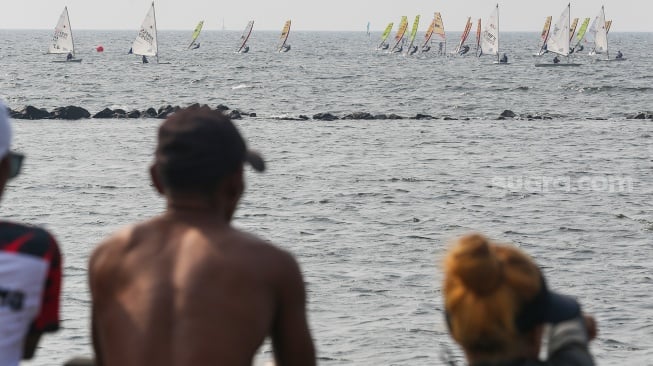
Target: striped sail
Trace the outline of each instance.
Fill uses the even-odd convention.
[[[552,16],[548,16],[545,20],[544,27],[541,34],[541,42],[539,48],[538,54],[540,55],[544,54],[544,51],[546,47],[548,38],[550,33],[550,28],[552,20]]]
[[[481,34],[482,20],[479,18],[477,22],[476,35],[476,49],[475,51],[477,56],[478,56],[482,55],[481,42]]]
[[[407,17],[408,16],[402,16],[399,27],[395,36],[395,43],[391,49],[390,52],[394,52],[397,48],[403,39],[408,26]]]
[[[570,5],[568,5],[563,12],[555,25],[547,43],[547,51],[555,53],[564,56],[569,56],[570,47],[569,37],[570,19]]]
[[[607,21],[606,22],[606,33],[609,33],[611,27],[612,21],[613,20],[609,20]]]
[[[240,38],[241,43],[240,46],[237,51],[239,53],[246,47],[247,43],[248,40],[251,34],[253,28],[254,22],[252,19],[251,21],[249,21],[244,30]]]
[[[425,34],[423,43],[422,44],[421,48],[424,50],[428,48],[433,34],[435,29],[435,27],[436,19],[434,18],[430,24]]]
[[[74,56],[74,45],[67,7],[65,7],[63,11],[55,28],[54,34],[50,45],[47,53],[54,54],[60,54],[72,52]]]
[[[190,44],[189,43],[188,50],[196,44],[195,42],[199,36],[201,32],[204,22],[203,20],[198,23],[193,32]]]
[[[471,17],[468,17],[466,25],[464,30],[459,44],[455,51],[457,54],[463,46],[466,40],[469,35],[472,26]]]
[[[481,35],[481,45],[482,54],[496,55],[498,61],[499,51],[499,23],[498,4],[491,14],[487,21],[483,32]]]
[[[132,47],[132,51],[134,54],[148,56],[156,56],[158,52],[157,37],[154,2],[152,2],[151,6],[142,24],[137,37],[134,41]]]
[[[279,43],[277,48],[278,52],[281,52],[285,46],[289,35],[291,24],[291,20],[287,20],[285,23],[281,33]]]
[[[390,22],[386,27],[383,33],[382,32],[381,42],[378,46],[377,49],[381,49],[384,46],[387,39],[391,33],[394,23],[392,22]]]
[[[570,42],[573,40],[575,32],[579,19],[580,18],[574,18],[570,27],[570,34],[569,39],[570,37]]]
[[[410,51],[413,46],[417,33],[419,24],[420,16],[421,15],[417,15],[414,20],[409,39],[410,41],[408,48],[405,53],[411,52]]]

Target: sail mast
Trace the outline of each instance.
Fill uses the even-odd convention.
[[[157,63],[159,63],[159,59],[158,42],[158,32],[156,22],[156,16],[155,12],[154,1],[152,1],[152,7],[154,23],[155,37],[157,45],[156,46],[156,55]]]
[[[66,18],[68,21],[68,25],[71,39],[72,47],[72,54],[74,59],[75,53],[74,40],[72,30],[72,28],[70,24],[70,19],[69,14],[67,8],[67,6],[65,6]]]
[[[607,34],[608,30],[607,29],[607,23],[608,22],[604,23],[605,35],[606,54],[606,59],[609,60],[609,52]],[[605,16],[604,7],[603,4],[601,10],[603,17],[604,21],[605,20]]]
[[[498,2],[496,6],[497,16],[497,53],[496,51],[497,57],[497,62],[500,62],[499,50],[500,50],[499,40],[500,36],[499,19],[499,7]]]

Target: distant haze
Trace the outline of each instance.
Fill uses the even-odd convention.
[[[364,31],[369,20],[372,31],[381,31],[389,21],[397,23],[404,14],[412,20],[418,13],[422,17],[420,31],[425,31],[434,11],[441,11],[446,31],[461,31],[467,17],[484,18],[488,16],[496,2],[484,0],[431,1],[421,0],[330,0],[326,1],[306,0],[244,0],[226,1],[204,0],[156,0],[157,27],[162,30],[191,30],[199,20],[205,20],[205,29],[214,30],[221,29],[223,25],[229,30],[243,30],[248,20],[255,20],[255,30],[280,30],[285,20],[292,19],[294,30],[350,31]],[[0,14],[0,29],[53,29],[64,6],[68,6],[73,29],[138,29],[151,1],[141,0],[3,0]],[[595,17],[601,5],[605,5],[606,19],[613,19],[612,32],[653,32],[651,17],[653,10],[653,0],[609,0],[602,2],[595,0],[578,0],[571,4],[572,17]],[[552,15],[556,20],[568,2],[564,1],[507,0],[499,2],[501,31],[540,31],[546,16]]]

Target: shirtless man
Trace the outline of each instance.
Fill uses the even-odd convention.
[[[243,166],[245,161],[258,171],[264,171],[264,162],[259,155],[246,149],[245,142],[228,117],[208,109],[197,108],[178,111],[160,126],[155,161],[150,171],[154,186],[167,199],[167,210],[161,215],[118,232],[101,244],[92,255],[89,266],[89,278],[93,303],[92,314],[93,341],[97,364],[109,366],[178,365],[250,365],[257,350],[267,336],[271,336],[277,366],[292,365],[306,366],[315,365],[315,352],[305,314],[305,288],[298,264],[290,254],[256,237],[231,227],[231,220],[244,189]]]

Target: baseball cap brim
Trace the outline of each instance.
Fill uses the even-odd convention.
[[[578,317],[581,313],[581,309],[579,303],[572,297],[549,291],[546,299],[545,300],[547,303],[546,310],[543,315],[543,322],[555,324]]]
[[[265,162],[261,155],[257,152],[252,150],[247,150],[245,157],[245,161],[251,165],[253,169],[257,171],[258,172],[264,172],[266,167]]]

